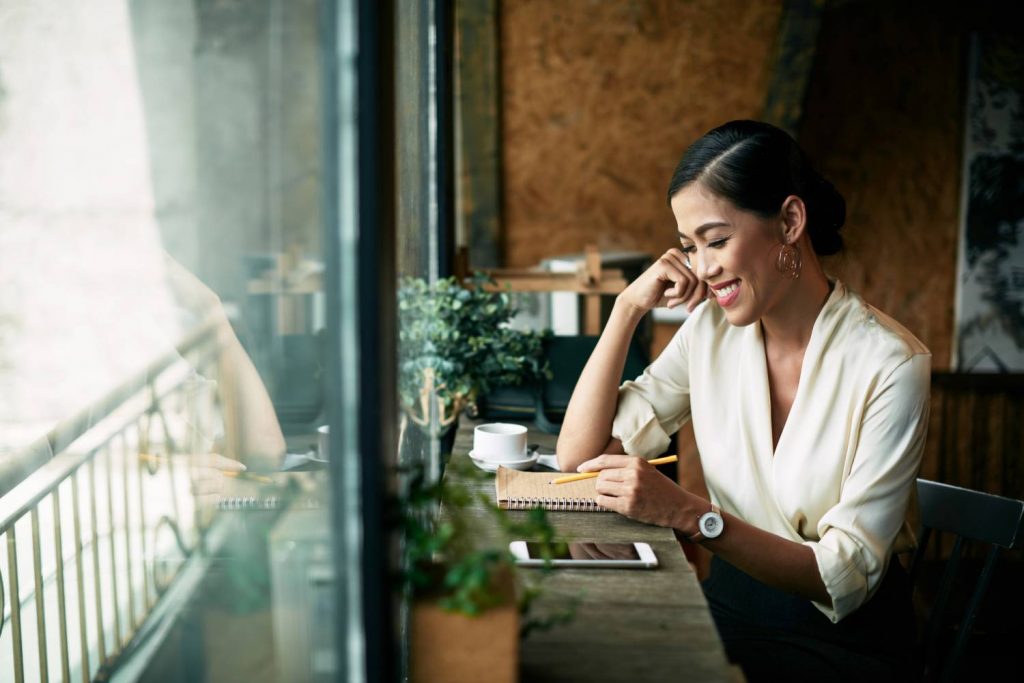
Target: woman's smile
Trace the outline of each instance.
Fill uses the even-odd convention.
[[[735,279],[727,282],[714,285],[709,285],[716,298],[717,303],[724,308],[731,306],[739,296],[741,283],[739,279]]]

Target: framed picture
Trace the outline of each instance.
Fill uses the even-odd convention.
[[[1024,372],[1024,40],[1020,36],[975,34],[971,39],[968,78],[957,291],[954,337],[954,364],[959,372]]]

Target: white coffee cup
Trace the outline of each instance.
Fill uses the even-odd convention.
[[[325,460],[329,458],[329,425],[324,425],[319,427],[318,428],[318,458]]]
[[[473,455],[478,459],[494,461],[509,461],[522,460],[527,457],[527,428],[522,425],[507,423],[488,423],[475,426],[474,433]]]

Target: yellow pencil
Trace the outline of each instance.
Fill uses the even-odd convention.
[[[272,478],[265,476],[248,472],[244,470],[240,471],[232,470],[220,470],[223,475],[227,477],[253,481],[261,483],[276,483]],[[138,456],[140,460],[157,463],[167,462],[171,461],[170,457],[140,452]]]
[[[549,482],[551,484],[561,484],[597,477],[600,471],[590,472],[570,475],[559,477],[554,479]],[[648,462],[653,465],[667,464],[678,460],[677,454],[649,460]]]
[[[222,471],[222,474],[227,477],[252,481],[263,483],[274,483],[273,479],[269,477],[244,471]]]

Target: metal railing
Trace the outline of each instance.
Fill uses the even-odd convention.
[[[190,334],[172,351],[80,413],[64,421],[5,465],[0,474],[0,575],[0,681],[88,681],[105,677],[201,540],[209,522],[190,493],[191,455],[205,446],[197,414],[215,375],[219,353],[216,323],[211,321]]]

